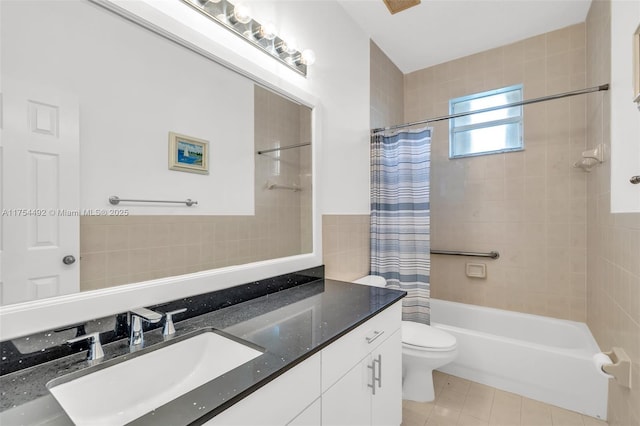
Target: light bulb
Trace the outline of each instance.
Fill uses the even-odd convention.
[[[295,38],[290,38],[287,40],[283,42],[285,43],[284,50],[290,55],[295,53],[298,49],[298,47],[297,42]]]
[[[301,63],[306,65],[309,66],[314,64],[316,60],[316,56],[313,50],[309,49],[304,49],[301,54],[300,61]]]
[[[261,26],[259,32],[260,38],[264,38],[271,41],[271,40],[275,39],[277,31],[274,23],[270,21],[269,21],[262,25]]]
[[[234,7],[233,16],[235,21],[244,24],[246,24],[250,22],[252,18],[251,15],[251,11],[250,7],[243,3],[239,3]]]

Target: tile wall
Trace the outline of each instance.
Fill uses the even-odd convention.
[[[586,98],[581,96],[526,106],[524,114],[524,151],[452,160],[448,158],[448,122],[435,123],[432,143],[431,244],[433,249],[476,251],[498,250],[502,256],[498,260],[432,255],[431,294],[436,298],[582,321],[586,318],[586,174],[571,167],[586,147],[585,130]],[[405,112],[404,121],[409,122],[448,114],[448,102],[451,98],[522,83],[526,99],[584,88],[586,83],[585,54],[585,24],[579,24],[508,45],[407,74],[404,81]],[[468,278],[465,274],[466,262],[481,262],[487,265],[487,279]]]
[[[587,323],[602,350],[609,350],[614,346],[623,347],[632,359],[633,385],[631,390],[620,386],[614,381],[609,382],[609,424],[613,426],[640,425],[640,213],[610,214],[610,182],[611,162],[605,162],[598,166],[588,175],[587,222]],[[610,0],[593,0],[587,19],[587,84],[591,86],[610,82],[611,57],[610,53],[611,29]],[[590,96],[587,101],[587,148],[592,148],[601,142],[610,147],[610,95],[606,92],[598,96]]]
[[[383,127],[396,124],[400,124],[404,122],[404,95],[403,91],[404,81],[404,75],[397,67],[375,43],[371,40],[370,45],[370,122],[372,128]]]
[[[279,159],[273,154],[256,156],[255,171],[255,216],[145,216],[111,217],[81,216],[81,259],[80,278],[82,291],[91,290],[147,280],[304,253],[312,251],[311,182],[311,149],[306,148],[281,151]],[[255,150],[296,144],[303,140],[310,141],[311,117],[310,110],[269,91],[256,86],[255,95]],[[267,188],[267,181],[275,184],[301,188],[300,191]]]
[[[325,274],[327,278],[345,281],[351,281],[369,274],[370,244],[369,236],[370,219],[369,215],[323,215],[323,261],[325,265]]]

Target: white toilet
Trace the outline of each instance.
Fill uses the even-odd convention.
[[[432,401],[435,397],[433,381],[433,370],[452,362],[457,357],[457,349],[456,338],[442,330],[424,324],[408,321],[402,321],[403,367],[403,399],[424,402]],[[370,275],[359,279],[353,282],[379,287],[386,287],[386,281],[383,277]]]

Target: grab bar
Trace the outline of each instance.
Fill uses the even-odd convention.
[[[182,201],[153,200],[129,199],[122,199],[117,196],[110,196],[109,199],[110,204],[117,205],[121,202],[133,202],[156,203],[164,203],[185,204],[190,207],[195,204],[196,206],[199,202],[189,199]]]
[[[495,251],[487,252],[489,253],[475,252],[454,251],[442,250],[431,250],[430,253],[433,254],[450,255],[465,256],[484,257],[488,257],[494,259],[498,259],[500,256],[499,252]]]

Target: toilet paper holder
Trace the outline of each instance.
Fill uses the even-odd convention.
[[[612,364],[606,364],[601,367],[603,371],[613,376],[619,384],[628,388],[631,388],[631,361],[629,357],[623,349],[619,347],[613,347],[611,351],[607,352],[602,352],[612,360]]]

